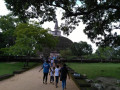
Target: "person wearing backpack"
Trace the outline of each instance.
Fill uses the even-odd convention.
[[[61,69],[60,70],[60,74],[61,72],[60,77],[60,81],[62,81],[62,90],[66,89],[66,84],[67,74],[69,76],[69,80],[70,78],[68,71],[66,67],[66,65],[65,63]]]

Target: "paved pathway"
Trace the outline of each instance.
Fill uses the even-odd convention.
[[[8,79],[1,81],[0,82],[0,90],[62,90],[61,81],[59,81],[58,88],[55,88],[55,85],[50,84],[49,81],[50,80],[48,77],[48,83],[47,85],[43,84],[42,79],[43,75],[42,71],[40,72],[38,72],[41,67],[39,66],[37,67],[36,67],[32,69],[21,74],[18,74]],[[72,80],[73,79],[68,80],[70,79],[67,79],[67,89],[65,90],[79,90],[75,84]]]

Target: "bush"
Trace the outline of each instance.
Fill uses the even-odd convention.
[[[77,59],[77,57],[75,56],[67,56],[66,59],[69,60]]]

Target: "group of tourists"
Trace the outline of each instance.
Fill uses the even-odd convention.
[[[69,74],[68,73],[68,71],[66,67],[66,64],[61,65],[60,62],[59,64],[57,58],[53,58],[55,57],[51,58],[47,59],[49,60],[45,60],[42,67],[39,71],[40,72],[43,68],[43,84],[47,84],[48,73],[50,76],[50,83],[54,84],[54,82],[57,89],[59,80],[62,81],[62,90],[66,89],[66,84],[67,74],[69,77],[70,78]],[[55,81],[54,79],[55,76]]]

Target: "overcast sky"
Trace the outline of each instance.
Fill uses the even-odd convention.
[[[83,28],[84,30],[85,26],[82,22],[78,24],[80,25],[78,26],[77,26],[75,30],[68,36],[64,36],[68,38],[74,42],[78,42],[83,41],[87,42],[87,43],[92,45],[92,47],[94,50],[95,51],[97,47],[96,46],[96,45],[91,42],[87,37],[88,36],[83,33]],[[5,15],[9,13],[11,11],[8,11],[5,5],[4,0],[0,0],[0,15]],[[45,28],[51,28],[49,29],[54,30],[54,28],[55,24],[52,22],[47,22],[42,26]],[[61,13],[61,11],[60,9],[57,13],[57,17],[58,23],[59,26],[62,21],[60,19],[61,15],[60,17]]]

